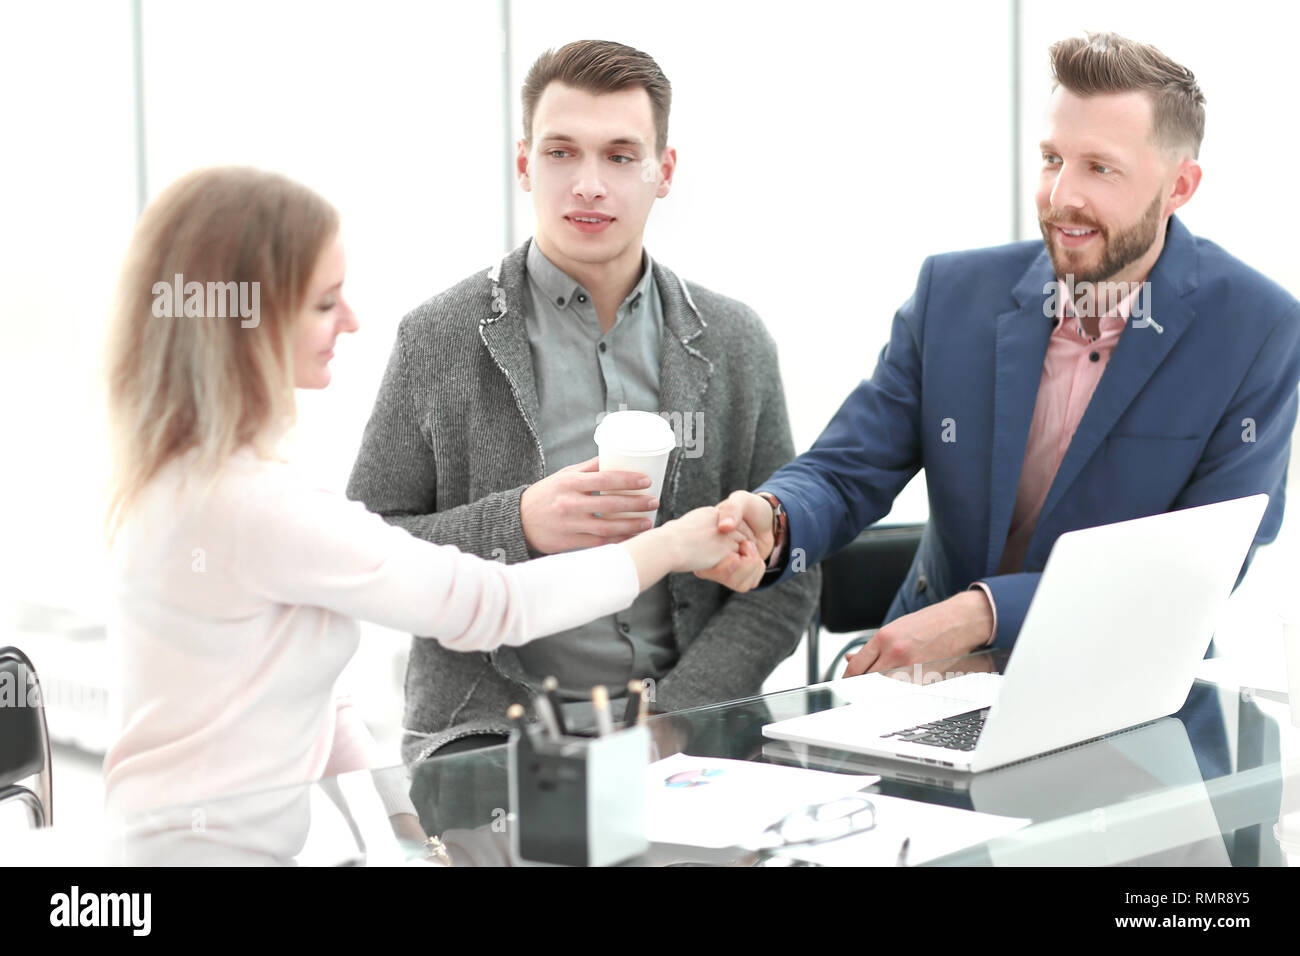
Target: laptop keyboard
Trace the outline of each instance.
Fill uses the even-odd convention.
[[[973,751],[990,708],[986,707],[954,716],[933,721],[883,735],[882,739],[895,738],[899,740],[959,751]]]

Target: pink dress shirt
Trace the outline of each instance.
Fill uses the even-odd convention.
[[[1032,419],[1009,532],[997,570],[998,574],[1020,573],[1041,510],[1068,446],[1087,408],[1129,317],[1137,286],[1113,310],[1100,318],[1097,337],[1090,338],[1077,314],[1066,285],[1058,282],[1058,314],[1049,340]],[[989,587],[976,583],[988,598],[993,612],[993,629],[987,644],[991,644],[997,632],[997,610]]]

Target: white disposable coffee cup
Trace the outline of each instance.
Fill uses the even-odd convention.
[[[664,418],[652,412],[622,410],[606,414],[597,426],[594,435],[599,455],[599,470],[604,471],[625,471],[638,472],[650,478],[651,486],[637,493],[660,499],[667,462],[677,440],[672,429]],[[606,517],[647,517],[654,523],[658,509],[648,512],[630,512],[611,514]]]

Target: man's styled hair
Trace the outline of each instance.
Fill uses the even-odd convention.
[[[1204,132],[1204,96],[1191,71],[1173,61],[1153,46],[1134,42],[1109,31],[1058,41],[1049,49],[1055,88],[1059,85],[1080,96],[1138,91],[1151,93],[1154,107],[1152,138],[1156,145],[1171,152],[1186,152],[1196,159]]]
[[[647,54],[626,45],[610,41],[584,40],[569,43],[560,48],[546,51],[534,62],[524,81],[521,94],[525,143],[531,144],[533,115],[538,101],[549,83],[557,81],[592,94],[612,93],[639,86],[646,90],[652,105],[656,139],[655,150],[660,153],[667,145],[668,123],[671,100],[671,85],[655,60]]]

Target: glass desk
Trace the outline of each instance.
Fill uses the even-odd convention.
[[[929,865],[1288,865],[1300,865],[1300,729],[1292,727],[1286,697],[1197,681],[1178,714],[1106,739],[974,776],[770,740],[761,734],[764,724],[844,704],[835,682],[659,716],[649,721],[658,758],[678,753],[786,764],[824,770],[882,775],[866,792],[1031,820],[1025,828],[939,859]],[[108,840],[107,862],[184,864],[249,863],[300,865],[416,864],[424,854],[417,846],[395,838],[368,773],[359,773],[311,784],[172,808],[135,821]],[[455,866],[510,865],[506,745],[439,757],[384,773],[409,774],[410,794],[425,832],[442,836]],[[758,857],[746,849],[712,850],[653,844],[639,864],[752,865]],[[913,679],[927,681],[973,671],[1001,671],[1009,653],[993,651],[904,670]]]

